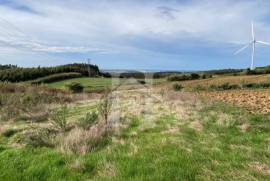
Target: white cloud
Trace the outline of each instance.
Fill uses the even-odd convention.
[[[124,51],[139,47],[128,47],[131,45],[125,43],[125,38],[135,37],[152,37],[163,40],[175,42],[174,39],[185,39],[187,42],[189,37],[197,39],[201,41],[213,41],[223,43],[241,43],[249,40],[250,34],[250,21],[254,18],[256,27],[257,35],[266,40],[270,40],[269,34],[270,30],[268,22],[263,21],[269,11],[268,5],[267,1],[233,1],[229,0],[220,2],[216,1],[196,1],[182,4],[175,1],[120,1],[96,0],[88,2],[81,0],[55,1],[51,0],[43,1],[26,0],[24,4],[38,13],[25,12],[21,10],[4,6],[0,6],[0,12],[2,20],[0,18],[0,43],[7,46],[26,49],[30,51],[54,52],[58,53],[71,52],[92,52]],[[20,1],[14,1],[14,3],[23,3]]]

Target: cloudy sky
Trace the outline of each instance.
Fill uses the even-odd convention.
[[[91,58],[92,62],[104,69],[145,69],[168,70],[190,70],[249,67],[251,59],[251,47],[237,56],[232,54],[247,42],[251,41],[251,21],[254,21],[256,36],[259,40],[270,41],[270,2],[266,0],[149,0],[67,0],[63,1],[57,0],[0,0],[0,64],[17,64],[21,66],[48,66],[74,62],[86,62],[86,58]],[[270,64],[270,47],[258,45],[255,65],[260,66]]]

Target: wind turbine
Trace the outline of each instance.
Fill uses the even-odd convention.
[[[254,26],[253,21],[251,25],[252,35],[252,41],[243,46],[243,47],[234,53],[234,55],[235,55],[241,52],[250,46],[252,46],[252,60],[250,69],[253,70],[254,70],[254,66],[255,54],[256,44],[262,44],[270,46],[270,43],[269,43],[262,41],[257,41],[255,37]]]

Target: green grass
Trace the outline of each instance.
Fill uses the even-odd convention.
[[[82,78],[77,78],[65,80],[47,84],[49,88],[64,89],[65,89],[65,85],[66,85],[72,82],[78,82],[82,84],[85,88],[86,91],[96,91],[103,90],[107,87],[118,86],[119,84],[126,85],[135,85],[139,83],[134,79],[125,79],[107,78],[94,78],[84,77]],[[161,83],[165,81],[165,79],[156,79],[150,80],[152,79],[146,79],[146,83],[155,84]]]
[[[112,85],[112,79],[106,78],[92,78],[84,77],[82,78],[77,78],[60,81],[59,81],[52,83],[48,84],[48,87],[52,88],[61,89],[65,89],[65,85],[66,85],[73,82],[78,82],[82,84],[85,88],[87,90],[94,90],[103,89]]]
[[[270,150],[269,151],[270,128],[269,120],[266,116],[251,114],[239,108],[219,103],[194,111],[203,126],[203,130],[199,131],[189,126],[189,122],[194,120],[177,120],[173,115],[156,118],[154,127],[148,128],[143,127],[144,117],[132,117],[131,122],[129,127],[122,131],[120,135],[114,137],[111,142],[107,146],[96,151],[83,156],[77,155],[66,155],[47,148],[32,149],[28,148],[10,148],[6,147],[6,139],[0,137],[0,180],[118,180],[210,180],[269,180]],[[249,126],[244,132],[237,127],[244,123],[249,123]],[[70,113],[83,111],[86,107],[71,108]],[[219,123],[221,113],[229,116],[222,119],[224,124]],[[175,131],[168,131],[173,127]],[[185,121],[183,125],[181,121]]]

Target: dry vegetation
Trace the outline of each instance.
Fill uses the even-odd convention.
[[[120,87],[112,92],[106,92],[102,95],[92,95],[57,93],[63,102],[44,100],[38,103],[49,109],[47,119],[42,121],[30,121],[30,117],[22,121],[20,113],[16,118],[2,120],[0,143],[0,169],[5,170],[0,176],[1,179],[8,179],[15,180],[20,178],[42,180],[49,178],[53,180],[269,180],[269,160],[270,154],[268,146],[270,137],[269,132],[270,128],[268,118],[261,115],[251,114],[240,108],[217,102],[210,99],[201,99],[192,92],[186,92],[182,90],[174,91],[170,85],[159,85],[155,87],[146,86],[139,84],[135,89],[131,87]],[[215,94],[224,92],[200,92],[206,97],[211,93]],[[269,98],[269,91],[265,90],[265,98]],[[31,94],[28,99],[34,98],[31,91],[26,92]],[[31,101],[24,104],[32,105]],[[10,104],[4,103],[4,107]],[[9,148],[3,148],[3,144]],[[14,168],[18,170],[14,174]],[[39,163],[39,167],[35,166]]]
[[[270,82],[270,77],[267,75],[245,75],[243,76],[220,76],[209,79],[197,80],[189,81],[185,81],[181,82],[186,88],[191,89],[198,85],[200,86],[209,87],[212,85],[221,85],[225,83],[235,84],[252,83],[259,83]]]
[[[247,84],[253,83],[257,84],[262,83],[270,83],[270,75],[249,75],[247,76],[222,76],[204,80],[198,80],[178,82],[184,86],[186,91],[195,91],[195,93],[207,99],[209,99],[221,101],[234,104],[240,106],[244,107],[248,110],[252,112],[268,114],[270,113],[270,88],[263,89],[243,88],[242,85]],[[226,86],[229,85],[234,85],[239,87],[234,90],[222,90],[222,86]],[[220,90],[211,89],[211,87],[215,87],[217,86],[221,86]]]
[[[205,92],[200,92],[199,95],[210,98],[226,102],[235,104],[244,107],[250,111],[255,112],[263,113],[265,114],[269,114],[270,112],[270,89],[265,89],[267,90],[237,90],[219,91],[209,92],[203,91]]]

